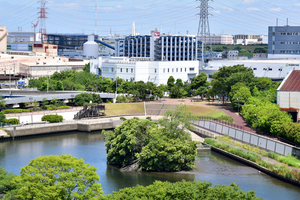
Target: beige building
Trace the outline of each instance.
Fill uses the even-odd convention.
[[[233,42],[233,36],[228,34],[229,35],[221,35],[215,34],[211,34],[209,40],[209,37],[207,36],[203,38],[203,40],[204,44],[206,40],[206,44],[209,44],[210,40],[211,40],[212,45],[213,44],[218,44],[231,45]],[[199,41],[202,41],[202,37],[200,35],[199,37]]]
[[[0,53],[6,53],[7,49],[7,31],[6,27],[4,27],[0,26]]]
[[[58,46],[56,45],[49,44],[45,43],[41,44],[39,43],[35,43],[37,44],[33,44],[32,52],[36,53],[36,55],[45,56],[55,56],[59,55],[57,53]]]
[[[240,35],[235,35],[233,38],[233,42],[235,43],[239,43],[237,42],[242,40],[244,41],[247,40],[251,41],[249,40],[257,40],[261,38],[261,35],[246,35],[238,34]]]

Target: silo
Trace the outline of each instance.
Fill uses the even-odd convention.
[[[88,58],[98,58],[98,45],[95,41],[94,43],[94,35],[90,35],[88,36],[88,40],[87,42],[83,44],[83,55],[87,56],[85,57]]]

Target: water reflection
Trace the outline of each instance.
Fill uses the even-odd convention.
[[[30,160],[42,155],[53,155],[70,154],[79,158],[83,158],[85,162],[98,168],[97,172],[100,176],[100,182],[105,195],[125,187],[137,186],[137,184],[146,186],[157,180],[175,182],[183,179],[191,181],[196,180],[203,180],[212,182],[214,184],[229,184],[232,182],[239,183],[241,189],[247,191],[255,189],[258,196],[267,199],[299,199],[300,192],[299,188],[273,178],[243,164],[216,153],[209,151],[199,151],[197,156],[196,169],[190,171],[173,173],[121,172],[116,168],[106,164],[106,154],[103,136],[100,132],[87,133],[79,132],[64,133],[20,139],[16,139],[12,141],[4,141],[0,142],[0,165],[9,171],[19,174],[20,168],[28,164]]]

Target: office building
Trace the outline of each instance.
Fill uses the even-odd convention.
[[[300,26],[270,26],[268,32],[268,58],[300,58]]]
[[[160,33],[156,31],[152,31],[150,35],[127,36],[125,39],[118,39],[115,46],[116,50],[115,55],[118,57],[145,57],[150,58],[151,61],[188,61],[197,60],[198,56],[198,42],[197,37],[193,36],[174,36],[160,35]]]

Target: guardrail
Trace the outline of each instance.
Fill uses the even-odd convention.
[[[282,155],[286,155],[288,154],[300,158],[300,148],[282,142],[277,140],[246,131],[235,127],[230,124],[213,120],[201,119],[198,121],[191,121],[196,127],[196,131],[198,126],[209,131],[200,130],[199,128],[199,132],[209,137],[214,137],[217,135],[227,135],[235,140],[255,146],[256,146],[267,151],[271,151]]]

